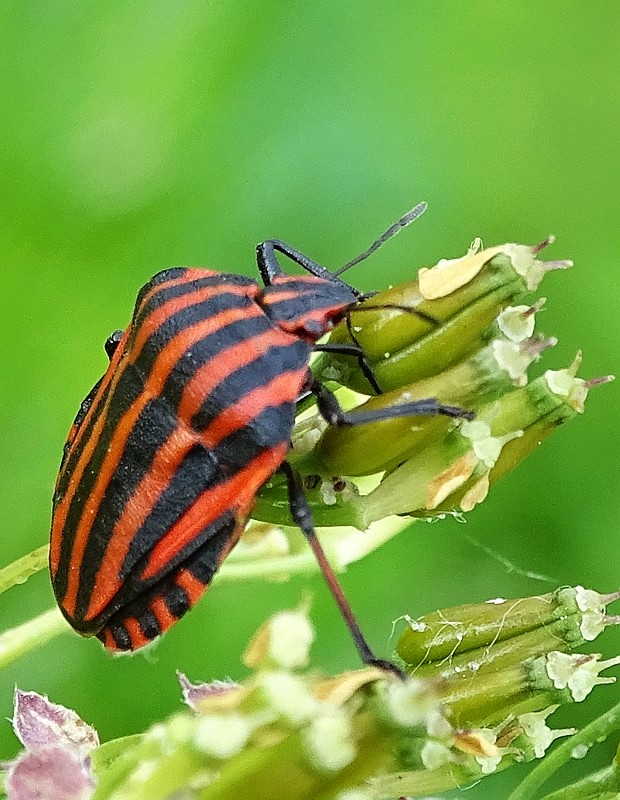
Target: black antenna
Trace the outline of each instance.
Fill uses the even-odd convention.
[[[409,211],[387,229],[368,249],[336,271],[331,274],[338,276],[351,267],[364,260],[376,251],[383,244],[398,233],[405,227],[422,215],[425,211],[428,203],[422,202]]]

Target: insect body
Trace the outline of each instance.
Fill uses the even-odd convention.
[[[360,294],[329,272],[277,240],[271,240],[258,246],[258,260],[265,287],[246,277],[200,269],[173,268],[155,275],[140,291],[129,328],[112,336],[105,345],[111,360],[107,372],[84,401],[67,440],[55,490],[50,556],[53,587],[64,616],[79,633],[98,636],[109,650],[136,650],[162,633],[196,603],[244,529],[258,489],[280,468],[288,479],[293,517],[311,542],[364,660],[375,661],[320,549],[298,477],[286,461],[298,397],[308,388],[316,394],[319,410],[336,425],[371,421],[343,413],[332,394],[313,381],[307,365],[316,340],[360,302]],[[399,407],[398,414],[443,413],[458,417],[466,413],[430,400]],[[284,275],[275,257],[276,249],[293,259],[311,274],[300,276]]]

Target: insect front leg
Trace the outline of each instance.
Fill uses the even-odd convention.
[[[399,667],[389,661],[376,658],[364,636],[340,585],[324,552],[315,530],[311,510],[304,493],[301,476],[289,463],[284,461],[281,468],[286,478],[288,489],[291,514],[295,522],[301,530],[309,544],[316,558],[323,575],[345,621],[362,660],[365,664],[376,666],[394,674],[404,680],[408,679],[406,675]]]
[[[362,348],[359,344],[348,344],[330,343],[329,342],[322,344],[317,344],[313,347],[315,351],[332,353],[349,356],[353,357],[357,359],[360,370],[374,391],[379,395],[383,393],[370,364],[367,359]]]
[[[309,258],[299,251],[279,239],[269,239],[257,245],[256,251],[258,268],[265,286],[270,286],[275,278],[284,274],[276,255],[276,251],[281,253],[290,259],[312,275],[325,279],[352,292],[356,297],[362,294],[337,277],[328,269]]]
[[[284,274],[276,255],[276,251],[281,253],[310,273],[319,277],[332,278],[332,273],[326,268],[313,261],[299,251],[279,239],[270,239],[258,244],[256,250],[258,267],[265,286],[270,285],[275,277]]]
[[[314,379],[308,389],[316,396],[319,412],[329,424],[337,426],[351,426],[408,416],[432,416],[439,415],[470,420],[474,418],[474,413],[461,407],[443,404],[435,398],[429,398],[369,411],[343,411],[335,395],[321,383]]]

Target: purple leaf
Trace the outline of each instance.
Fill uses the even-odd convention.
[[[217,696],[238,688],[239,684],[232,681],[227,681],[215,680],[209,683],[199,683],[195,684],[190,681],[184,673],[177,671],[177,677],[181,686],[184,702],[193,710],[198,710],[200,700]]]
[[[89,754],[91,750],[99,745],[98,735],[92,727],[83,722],[75,712],[60,705],[52,703],[49,699],[34,692],[25,692],[15,689],[13,725],[15,733],[27,750],[37,749],[46,746],[63,747],[73,752],[75,757],[80,759]]]
[[[11,765],[6,777],[7,800],[87,800],[92,796],[94,782],[86,761],[77,753],[73,753],[63,747],[47,746],[34,751],[25,751]]]

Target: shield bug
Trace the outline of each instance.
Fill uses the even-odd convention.
[[[64,616],[81,635],[97,635],[108,650],[136,650],[167,630],[196,603],[243,531],[259,489],[278,470],[285,472],[292,516],[308,539],[365,663],[379,663],[368,646],[319,544],[299,476],[286,460],[298,399],[305,392],[314,393],[320,413],[334,425],[362,424],[393,415],[442,414],[458,417],[470,414],[431,399],[366,414],[342,411],[334,395],[313,379],[308,365],[313,349],[328,349],[316,342],[352,309],[359,309],[365,297],[334,274],[279,240],[268,240],[257,246],[257,260],[263,286],[249,277],[194,268],[173,268],[156,274],[139,292],[130,326],[111,335],[105,345],[110,361],[107,371],[82,404],[67,440],[54,493],[50,559],[53,590]],[[365,257],[425,209],[420,205],[392,227],[348,267]],[[284,254],[308,274],[287,276],[281,269],[275,253]],[[368,372],[362,351],[353,344],[339,350],[359,359],[360,368]]]

